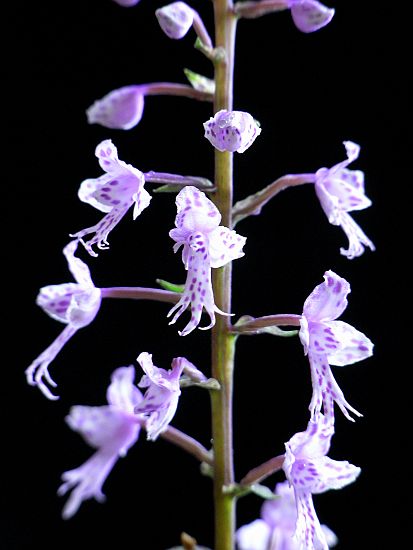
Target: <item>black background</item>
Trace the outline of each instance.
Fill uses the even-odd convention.
[[[185,82],[183,66],[212,77],[211,63],[192,47],[195,35],[192,31],[181,41],[170,41],[160,30],[153,13],[163,2],[147,0],[128,10],[109,0],[73,0],[69,2],[20,2],[8,7],[3,22],[9,33],[3,52],[5,70],[3,114],[10,151],[2,161],[7,210],[2,231],[7,253],[3,268],[4,318],[11,333],[5,339],[2,392],[4,431],[2,497],[5,509],[0,516],[1,549],[124,547],[163,550],[178,543],[182,529],[212,547],[211,480],[200,475],[197,461],[164,441],[146,442],[144,436],[116,466],[105,484],[106,503],[85,502],[77,516],[66,523],[59,517],[63,501],[55,495],[61,473],[81,464],[93,452],[63,420],[72,404],[103,405],[110,373],[118,366],[132,364],[142,350],[152,353],[155,364],[168,369],[172,358],[183,354],[209,374],[209,334],[198,331],[183,339],[176,334],[188,318],[181,318],[175,327],[166,325],[167,304],[105,300],[94,323],[77,333],[50,367],[62,399],[52,403],[25,383],[24,370],[63,328],[34,305],[39,287],[72,280],[61,252],[71,233],[96,222],[101,214],[78,200],[76,192],[82,179],[101,175],[93,150],[102,139],[113,139],[121,158],[143,171],[153,170],[213,177],[213,149],[203,137],[202,123],[212,115],[210,105],[181,98],[147,97],[143,120],[127,133],[87,124],[84,110],[96,99],[123,85],[156,81]],[[366,191],[374,206],[353,216],[378,248],[350,262],[338,252],[347,243],[343,231],[328,224],[311,185],[285,191],[264,208],[261,216],[242,221],[236,230],[248,238],[244,258],[234,262],[234,313],[258,316],[282,312],[301,313],[303,301],[329,268],[351,281],[350,305],[341,318],[366,333],[376,345],[373,359],[333,371],[349,402],[365,414],[354,425],[337,413],[337,429],[329,456],[358,464],[363,471],[356,483],[338,492],[331,491],[314,498],[320,519],[338,534],[341,549],[406,547],[394,544],[412,515],[402,502],[408,480],[403,475],[409,436],[403,404],[409,365],[406,323],[410,297],[408,260],[410,249],[407,82],[409,67],[402,13],[389,10],[387,2],[329,1],[337,12],[330,26],[306,36],[295,28],[288,12],[239,23],[236,57],[234,108],[251,112],[262,124],[262,134],[248,151],[235,157],[235,200],[242,198],[287,173],[309,172],[344,160],[343,139],[361,144],[361,156],[352,167],[366,172]],[[235,384],[235,460],[238,479],[257,464],[283,452],[283,443],[306,426],[311,388],[308,364],[298,340],[264,336],[239,338]],[[96,286],[156,286],[156,277],[183,283],[184,273],[179,254],[174,256],[168,232],[174,225],[174,195],[154,195],[150,207],[133,223],[131,213],[110,234],[110,249],[95,259],[79,252],[91,269]],[[184,391],[173,424],[208,445],[210,440],[208,395],[197,388]],[[238,525],[258,518],[260,500],[250,495],[238,503]],[[198,0],[192,3],[212,30],[212,4]],[[284,478],[280,473],[265,482],[271,487]]]

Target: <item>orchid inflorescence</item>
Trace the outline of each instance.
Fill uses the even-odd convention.
[[[354,481],[361,469],[345,461],[333,460],[327,456],[335,429],[335,404],[350,421],[361,414],[348,402],[333,375],[331,368],[355,363],[372,355],[374,345],[364,334],[339,318],[346,308],[350,283],[330,269],[324,272],[324,281],[317,285],[305,300],[301,314],[271,315],[257,320],[247,316],[232,324],[233,312],[221,309],[216,303],[212,273],[243,257],[247,238],[233,230],[235,222],[260,212],[262,207],[282,189],[291,185],[311,184],[330,223],[341,226],[349,241],[348,248],[339,251],[349,259],[361,256],[367,247],[374,251],[374,245],[348,213],[366,208],[371,204],[364,191],[363,171],[348,169],[348,165],[358,159],[360,146],[350,141],[343,142],[348,158],[329,168],[322,167],[314,173],[284,176],[263,190],[234,205],[224,219],[234,220],[231,226],[220,225],[223,215],[214,197],[220,181],[211,184],[205,178],[150,171],[146,173],[119,159],[117,149],[110,138],[96,145],[95,154],[104,174],[82,181],[78,193],[79,199],[104,213],[96,224],[73,233],[63,252],[75,282],[47,285],[40,290],[37,303],[48,315],[66,325],[61,334],[26,370],[27,380],[51,400],[59,399],[52,391],[57,386],[49,372],[49,367],[63,347],[79,329],[87,327],[98,314],[102,300],[119,296],[163,301],[174,304],[164,315],[173,325],[190,309],[190,318],[178,335],[187,336],[196,329],[223,331],[225,326],[217,323],[216,314],[227,320],[230,335],[268,331],[278,324],[298,327],[299,339],[309,360],[312,394],[309,406],[310,415],[306,429],[293,435],[285,445],[280,467],[285,473],[286,481],[278,483],[273,494],[280,498],[264,501],[260,518],[238,529],[236,539],[239,550],[326,550],[336,544],[337,538],[329,528],[320,524],[314,508],[313,495],[332,489],[338,489]],[[104,500],[103,484],[119,457],[123,457],[137,441],[142,428],[151,442],[162,436],[181,446],[214,468],[219,465],[211,453],[170,425],[177,409],[182,387],[194,385],[203,386],[212,392],[222,392],[225,380],[209,378],[185,357],[173,358],[170,371],[156,367],[149,352],[141,351],[137,360],[144,373],[135,386],[135,366],[119,367],[113,371],[107,393],[107,404],[95,407],[75,405],[66,420],[70,428],[80,433],[95,452],[81,467],[63,473],[59,496],[71,492],[62,513],[64,518],[72,517],[86,499]],[[164,289],[136,287],[125,289],[99,289],[93,283],[88,265],[76,255],[80,242],[91,256],[109,248],[109,235],[131,210],[134,221],[141,215],[150,216],[152,196],[145,187],[163,182],[169,192],[176,192],[176,224],[169,232],[174,253],[180,252],[186,277],[185,283],[178,287],[167,283]],[[165,82],[131,85],[111,91],[87,109],[87,122],[111,129],[131,130],[141,121],[146,95],[176,95],[204,101],[212,101],[217,83],[198,75],[190,80],[191,86]],[[261,126],[249,112],[233,109],[228,104],[203,124],[205,138],[220,154],[245,153],[261,134]],[[290,10],[294,25],[304,33],[317,31],[331,21],[335,11],[314,0],[269,0],[265,2],[238,2],[232,7],[235,17],[253,18],[277,11]],[[175,2],[156,10],[156,17],[167,38],[182,39],[193,26],[199,50],[218,63],[220,55],[198,13],[184,2]],[[133,7],[139,0],[113,0],[122,7]],[[204,310],[209,318],[207,326],[200,326]]]

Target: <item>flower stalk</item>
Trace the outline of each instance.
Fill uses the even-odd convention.
[[[224,487],[234,483],[232,420],[233,376],[235,344],[235,336],[231,334],[229,317],[218,316],[216,324],[212,331],[212,376],[217,379],[221,386],[221,391],[211,393],[213,443],[214,451],[214,500],[215,522],[215,548],[222,550],[234,550],[235,517],[235,499],[233,495],[224,492]],[[222,49],[226,54],[215,59],[215,79],[216,87],[214,101],[214,112],[224,109],[232,110],[235,37],[237,18],[233,11],[232,0],[215,0],[214,7],[216,48]],[[215,150],[215,180],[217,189],[212,199],[222,215],[222,223],[231,229],[232,221],[233,153]],[[214,294],[218,307],[224,311],[231,312],[231,262],[221,268],[214,270],[213,279]]]

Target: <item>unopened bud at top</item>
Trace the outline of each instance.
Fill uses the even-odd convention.
[[[335,10],[331,8],[328,8],[316,0],[290,0],[289,5],[290,5],[291,13],[294,23],[299,30],[305,33],[315,32],[328,24],[334,16]]]
[[[221,110],[215,114],[215,116],[204,123],[205,136],[215,148],[222,152],[225,151],[242,153],[251,146],[257,136],[261,133],[261,129],[255,120],[248,112]]]
[[[115,2],[121,6],[126,7],[131,7],[139,3],[140,0],[114,0]]]
[[[172,39],[180,39],[184,37],[192,26],[194,18],[194,12],[185,2],[177,1],[156,10],[155,14],[158,20],[160,26],[167,36]]]

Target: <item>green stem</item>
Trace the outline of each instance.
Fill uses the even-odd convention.
[[[236,337],[230,333],[230,322],[228,317],[219,315],[215,326],[212,331],[212,376],[217,379],[221,386],[221,390],[211,393],[213,445],[214,449],[214,501],[215,523],[215,550],[234,550],[235,519],[235,499],[233,495],[224,492],[224,486],[234,483],[232,427],[232,402],[235,341]],[[221,49],[226,53],[215,60],[215,80],[216,86],[214,102],[214,112],[224,109],[232,110],[234,55],[237,18],[234,14],[232,0],[214,0],[216,48]],[[232,228],[233,153],[215,151],[215,180],[217,189],[213,199],[222,216],[222,224]],[[222,268],[214,269],[213,282],[215,300],[218,307],[227,312],[231,312],[231,262]]]

